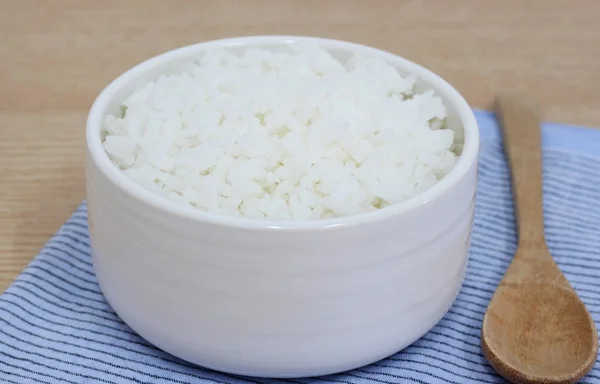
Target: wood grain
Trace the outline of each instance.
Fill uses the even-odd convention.
[[[461,91],[474,107],[488,108],[496,92],[513,90],[539,100],[545,118],[575,124],[600,125],[600,65],[598,61],[600,54],[600,2],[593,0],[410,0],[337,1],[315,0],[176,1],[172,0],[86,1],[0,0],[0,292],[7,286],[84,197],[83,170],[83,134],[86,114],[94,98],[107,83],[133,65],[156,54],[179,46],[214,38],[253,34],[299,34],[330,37],[360,42],[394,52],[426,66],[443,76]]]

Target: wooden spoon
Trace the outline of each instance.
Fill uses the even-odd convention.
[[[503,126],[505,152],[511,167],[518,233],[518,246],[513,260],[492,299],[483,320],[482,331],[482,348],[485,356],[496,371],[511,382],[544,384],[555,383],[572,383],[583,377],[592,367],[596,361],[598,350],[598,334],[593,320],[583,304],[552,258],[546,245],[544,233],[542,193],[541,132],[537,113],[521,100],[505,97],[497,99],[496,107]]]

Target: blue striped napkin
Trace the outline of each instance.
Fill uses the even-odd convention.
[[[509,175],[499,139],[499,131],[493,114],[477,112],[482,134],[480,173],[475,222],[469,265],[463,288],[454,305],[435,328],[409,348],[380,362],[350,372],[319,378],[288,380],[267,380],[237,377],[193,366],[162,352],[139,337],[115,315],[104,299],[96,282],[90,256],[85,203],[78,209],[4,294],[0,298],[0,383],[212,383],[216,384],[245,383],[324,383],[351,384],[355,383],[386,384],[405,382],[422,383],[504,383],[481,355],[479,335],[484,311],[515,250],[515,232]],[[600,321],[600,170],[600,131],[546,124],[543,131],[546,226],[548,242],[556,260],[590,310],[596,322]],[[583,379],[582,383],[600,383],[600,363],[596,362],[593,372]]]

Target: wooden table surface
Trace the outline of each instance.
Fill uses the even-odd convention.
[[[511,90],[538,99],[546,119],[569,123],[600,126],[600,0],[412,0],[327,1],[323,0],[169,1],[165,0],[67,1],[0,0],[0,292],[8,285],[84,198],[84,128],[87,111],[96,96],[108,82],[136,63],[166,50],[200,41],[231,36],[257,34],[291,34],[323,36],[355,41],[394,52],[426,66],[449,80],[474,107],[486,108],[496,92]]]

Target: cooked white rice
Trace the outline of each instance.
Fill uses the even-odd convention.
[[[378,58],[355,56],[343,64],[318,47],[310,45],[293,45],[285,52],[249,48],[240,55],[221,49],[208,52],[198,59],[191,70],[180,74],[164,76],[139,88],[123,102],[121,116],[109,115],[105,118],[102,135],[104,148],[115,165],[129,178],[148,190],[182,204],[219,214],[262,219],[282,219],[299,220],[333,218],[373,211],[401,202],[430,188],[449,172],[456,160],[453,130],[443,128],[447,110],[433,91],[414,93],[415,76],[402,77],[395,69]]]

